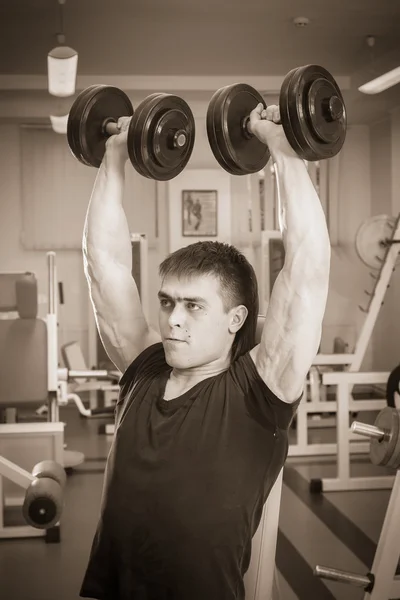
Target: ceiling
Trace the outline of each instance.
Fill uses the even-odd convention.
[[[362,123],[382,118],[393,108],[400,105],[400,84],[376,96],[366,96],[357,91],[358,85],[400,64],[400,0],[337,0],[331,3],[319,0],[210,0],[67,0],[64,9],[64,29],[67,44],[77,50],[79,55],[78,72],[80,76],[137,75],[190,76],[283,76],[294,67],[311,63],[323,65],[335,76],[348,76],[350,84],[344,94],[351,122]],[[47,52],[57,44],[55,35],[59,31],[60,9],[57,0],[0,0],[0,94],[2,76],[46,76]],[[293,17],[307,16],[311,23],[302,29],[293,26]],[[365,43],[366,35],[375,35],[376,43],[372,53]]]

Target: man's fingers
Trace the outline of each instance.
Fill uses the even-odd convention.
[[[261,111],[261,119],[271,121],[277,124],[280,123],[280,113],[279,106],[273,105],[271,105]]]
[[[124,117],[120,117],[117,122],[117,126],[120,132],[122,132],[126,131],[129,127],[130,122],[132,117],[122,116]]]
[[[260,103],[251,111],[250,116],[250,122],[249,127],[250,131],[254,133],[254,128],[258,122],[262,120],[266,120],[277,124],[281,124],[280,117],[280,113],[279,106],[275,105],[271,105],[266,107],[261,103]]]
[[[251,111],[250,116],[250,126],[252,127],[256,123],[261,120],[262,116],[261,116],[264,109],[264,107],[262,103],[260,103]]]

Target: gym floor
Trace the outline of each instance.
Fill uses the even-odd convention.
[[[310,494],[308,482],[311,478],[335,476],[336,467],[333,457],[288,458],[284,472],[276,562],[278,569],[280,600],[353,600],[362,599],[364,593],[361,589],[321,580],[313,576],[314,565],[320,564],[364,574],[371,568],[390,494],[389,490],[343,492],[326,492],[321,495]],[[101,419],[82,419],[75,408],[71,406],[62,409],[61,418],[66,424],[65,437],[69,449],[84,452],[86,459],[68,478],[64,511],[61,523],[61,542],[57,544],[46,544],[43,538],[0,540],[0,596],[4,600],[77,600],[98,516],[106,459],[110,445],[109,437],[97,434],[99,425],[105,422]],[[365,455],[352,463],[352,475],[384,475],[384,469],[372,466]],[[334,442],[335,431],[331,427],[311,430],[316,442]]]

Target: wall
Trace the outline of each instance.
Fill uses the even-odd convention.
[[[400,110],[394,112],[381,122],[371,125],[371,184],[372,204],[371,215],[377,215],[384,214],[390,216],[397,216],[400,211],[400,177],[399,173],[400,161]],[[400,302],[400,281],[398,268],[391,277],[390,286],[386,292],[385,299],[378,318],[373,336],[374,358],[374,365],[377,370],[390,370],[400,363],[400,323],[398,317]]]
[[[168,188],[169,208],[169,251],[172,252],[182,247],[205,239],[217,240],[230,243],[231,239],[231,198],[230,179],[229,174],[221,169],[188,169],[184,170],[181,174],[169,182]],[[217,237],[208,237],[184,236],[182,230],[182,190],[203,190],[216,191],[217,195],[216,227],[217,233]]]
[[[368,273],[355,252],[355,237],[360,224],[370,215],[370,191],[369,172],[370,168],[369,131],[366,126],[354,126],[349,128],[344,146],[340,154],[338,204],[331,209],[336,211],[337,235],[337,243],[332,248],[330,286],[327,307],[324,322],[324,331],[321,349],[326,352],[332,352],[334,336],[341,336],[349,346],[349,350],[353,352],[365,316],[358,306],[364,304],[364,291],[369,285]],[[371,344],[366,353],[363,368],[370,368],[372,357],[372,349]]]

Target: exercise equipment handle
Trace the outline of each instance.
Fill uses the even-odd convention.
[[[360,575],[332,568],[317,565],[314,571],[314,575],[326,579],[338,582],[349,584],[357,587],[368,588],[371,586],[372,580],[372,576],[368,576]]]
[[[384,439],[386,435],[386,431],[385,431],[378,427],[360,422],[353,422],[351,426],[351,431],[356,434],[366,437],[376,439],[380,441]]]
[[[108,377],[108,370],[68,370],[68,377],[74,379],[81,378],[104,379]]]

